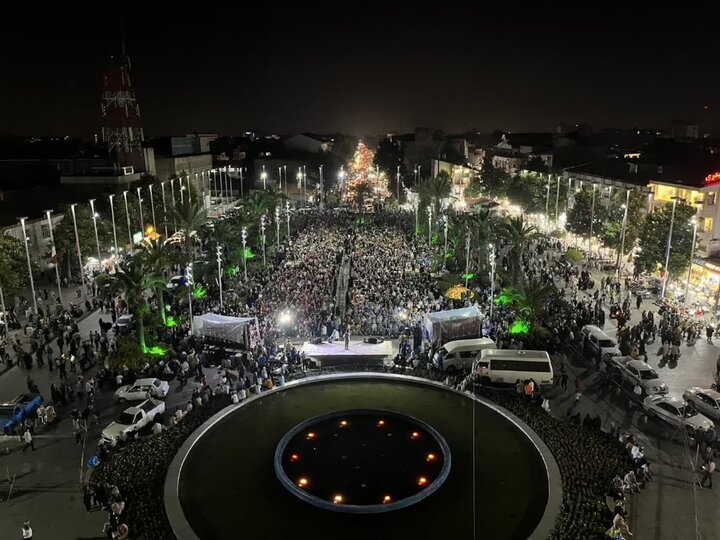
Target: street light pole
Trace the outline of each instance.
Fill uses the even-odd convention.
[[[415,236],[419,235],[418,234],[419,224],[419,198],[414,202],[415,218]]]
[[[284,178],[285,182],[285,191],[286,197],[288,194],[288,189],[287,170],[287,165],[283,165]]]
[[[493,316],[494,301],[495,283],[495,276],[496,264],[495,249],[493,244],[488,244],[489,252],[489,260],[491,268],[491,282],[490,305],[490,312],[489,314],[491,321]]]
[[[471,231],[469,226],[467,230],[466,241],[466,257],[465,280],[465,287],[467,288],[468,285],[470,264],[470,254],[471,248],[470,244],[471,240]]]
[[[3,290],[1,280],[0,282],[0,307],[2,311],[5,333],[6,339],[9,335],[9,329],[7,317],[7,311],[5,306]]]
[[[266,182],[267,174],[265,170],[265,165],[262,165],[261,180],[262,178],[263,184],[263,190],[266,190]]]
[[[230,202],[232,202],[234,198],[233,181],[231,174],[228,178],[229,180],[229,188]]]
[[[100,264],[101,258],[99,240],[98,232],[97,227],[97,221],[98,215],[95,211],[94,203],[96,199],[90,199],[89,201],[91,209],[93,226],[94,228],[94,232],[96,241],[96,245],[98,257],[98,264]]]
[[[222,278],[222,248],[218,242],[216,249],[218,268],[218,277],[219,293],[220,305],[221,311],[223,308],[223,301]]]
[[[247,274],[247,252],[246,248],[247,230],[244,226],[241,231],[241,235],[243,248],[243,255],[244,277],[247,282],[248,277]]]
[[[154,205],[153,188],[153,184],[150,184],[149,186],[151,209],[153,228],[155,232],[157,232],[156,219]]]
[[[428,205],[427,210],[428,208],[428,238],[429,246],[431,249],[432,245],[432,205]]]
[[[592,244],[591,244],[594,228],[595,203],[596,197],[596,188],[597,186],[594,182],[592,185],[592,196],[591,209],[590,224],[588,240],[588,253],[591,254],[592,252]]]
[[[558,221],[559,213],[559,200],[560,180],[560,176],[556,174],[557,178],[556,196],[555,207],[555,219],[556,223]]]
[[[113,236],[115,255],[117,258],[119,255],[117,240],[116,224],[115,220],[114,205],[113,198],[114,200],[114,195],[110,194],[109,198],[111,213],[111,217],[113,232]]]
[[[447,269],[446,268],[446,264],[448,252],[447,253],[448,243],[448,219],[447,215],[443,215],[444,231],[444,249],[443,266],[443,270]]]
[[[128,191],[124,189],[123,194],[125,207],[126,211],[126,215],[128,235],[130,247],[130,253],[133,253],[133,243],[131,229],[129,213],[129,209],[127,197]]]
[[[550,179],[548,176],[548,182],[546,186],[546,203],[545,207],[546,219],[549,227],[549,199],[551,186],[550,183]]]
[[[190,176],[188,173],[186,176],[186,181],[188,196],[188,202],[190,203],[192,202],[191,193],[191,187]]]
[[[265,233],[266,225],[265,221],[266,217],[264,213],[260,218],[261,239],[262,243],[263,265],[265,267],[267,267],[266,260],[266,237]]]
[[[76,243],[76,248],[78,257],[81,280],[83,294],[87,299],[87,294],[85,285],[84,272],[82,262],[82,258],[81,249],[78,231],[77,227],[76,214],[75,210],[76,202],[70,205],[73,221]]]
[[[25,221],[28,218],[26,217],[19,218],[21,225],[23,236],[27,260],[29,276],[32,294],[33,298],[34,312],[37,316],[38,310],[37,303],[37,299],[34,286],[34,281],[32,273],[32,268],[30,256],[29,252],[28,239],[26,230]],[[7,333],[7,327],[6,330]]]
[[[55,268],[59,299],[62,305],[62,293],[58,262],[56,259],[57,255],[56,248],[54,240],[53,227],[51,217],[52,210],[45,210],[47,219],[50,238],[51,244],[51,252],[52,258]]]
[[[193,323],[193,319],[192,298],[194,294],[194,288],[192,270],[192,263],[189,263],[186,268],[188,293],[189,308],[189,312],[190,332],[192,336],[194,328]]]
[[[141,187],[137,187],[137,194],[139,210],[140,228],[141,233],[144,237],[144,230],[145,230],[143,214],[142,208],[142,204]]]
[[[287,201],[286,202],[286,213],[287,231],[288,243],[290,246],[291,242],[290,225],[290,204],[289,200]]]
[[[244,199],[244,186],[243,171],[243,167],[239,167],[240,183],[240,191],[241,199]]]
[[[621,277],[623,262],[624,264],[624,252],[628,211],[629,205],[630,192],[629,188],[626,192],[626,203],[622,206],[624,210],[621,233],[621,249],[619,253],[619,257],[617,265],[618,267],[618,277]]]
[[[167,212],[166,211],[166,199],[164,187],[165,185],[165,180],[160,183],[161,187],[162,200],[163,214],[164,227],[165,233],[165,238],[167,239],[169,235],[168,234]]]
[[[684,302],[686,306],[689,305],[689,290],[691,275],[692,267],[694,258],[699,221],[698,215],[692,217],[691,222],[693,226],[693,238],[691,248],[690,260],[690,264],[688,270],[686,281],[685,292],[685,297]],[[700,208],[698,206],[697,213],[699,213]]]
[[[275,210],[276,232],[277,251],[279,252],[280,248],[280,205],[278,205]]]
[[[661,294],[661,299],[665,297],[665,295],[668,279],[669,281],[669,262],[671,251],[671,246],[674,222],[676,208],[679,197],[674,197],[673,202],[670,227],[666,248],[666,253],[664,271],[665,275],[664,276]]]
[[[400,201],[400,166],[397,166],[396,181],[396,194],[398,202]]]

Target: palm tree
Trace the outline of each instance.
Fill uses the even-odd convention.
[[[143,315],[148,311],[148,303],[144,292],[165,285],[165,281],[163,277],[155,273],[148,267],[143,264],[141,259],[136,258],[120,266],[115,274],[102,274],[98,279],[102,282],[108,282],[112,290],[123,292],[131,312],[135,315],[138,323],[138,335],[141,352],[148,352],[145,340]]]
[[[511,246],[509,253],[511,257],[511,281],[514,285],[518,285],[523,278],[521,270],[521,256],[531,241],[542,236],[535,226],[527,225],[522,214],[519,217],[509,218],[500,225],[500,234],[507,239]]]
[[[193,244],[197,242],[198,238],[198,233],[208,220],[206,211],[200,203],[194,202],[181,205],[177,205],[172,212],[174,221],[177,223],[178,230],[182,235],[182,243],[184,259],[185,262],[190,262],[192,258]]]
[[[519,289],[506,288],[501,293],[511,299],[513,305],[518,314],[528,321],[536,325],[538,322],[543,320],[543,315],[546,313],[548,304],[552,297],[556,294],[556,290],[554,286],[549,284],[544,284],[537,280],[533,279],[527,282]]]
[[[143,265],[147,267],[151,272],[159,276],[164,276],[167,267],[177,258],[177,251],[173,245],[166,241],[157,240],[153,241],[146,239],[140,245],[141,250],[138,255]],[[163,289],[162,285],[155,288],[155,294],[158,302],[158,306],[163,324],[166,324],[166,316],[164,304]]]
[[[433,207],[434,216],[438,216],[442,208],[442,201],[450,197],[452,189],[452,180],[446,171],[441,171],[433,178],[426,178],[419,184],[418,189],[422,197],[428,200]]]

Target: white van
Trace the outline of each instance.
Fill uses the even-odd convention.
[[[503,349],[488,349],[481,352],[473,367],[473,371],[481,382],[513,384],[519,379],[523,381],[532,378],[536,383],[541,385],[553,383],[553,370],[550,358],[546,351]]]
[[[470,370],[479,353],[488,349],[496,349],[496,344],[491,338],[476,338],[474,339],[468,339],[451,341],[444,344],[435,354],[433,358],[433,365],[438,369],[450,373],[461,370]]]

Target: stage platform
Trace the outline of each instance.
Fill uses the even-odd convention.
[[[343,366],[356,364],[363,365],[379,365],[393,357],[395,353],[392,340],[387,340],[378,344],[371,344],[365,343],[361,340],[350,340],[347,351],[342,340],[329,343],[314,344],[306,341],[301,348],[307,357],[319,363],[321,367]]]

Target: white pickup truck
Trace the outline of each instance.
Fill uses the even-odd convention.
[[[148,399],[138,405],[126,409],[118,418],[104,429],[101,436],[103,440],[113,443],[118,440],[125,440],[131,432],[138,431],[152,422],[165,412],[165,402]]]

